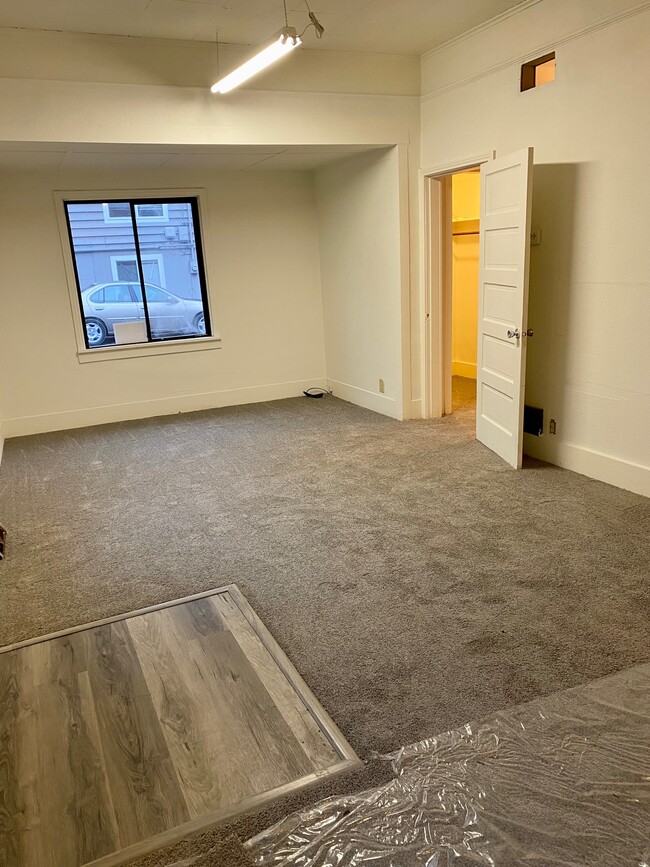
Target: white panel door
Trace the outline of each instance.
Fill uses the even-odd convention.
[[[533,148],[528,148],[513,154],[485,163],[481,168],[478,355],[477,364],[477,438],[515,468],[521,468],[523,449],[523,422],[530,238],[531,226]]]

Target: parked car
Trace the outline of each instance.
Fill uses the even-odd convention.
[[[82,291],[81,295],[88,345],[92,348],[100,346],[113,336],[115,323],[144,320],[145,316],[140,283],[112,282],[92,286]],[[151,331],[153,338],[191,335],[206,336],[205,316],[202,301],[182,298],[155,284],[145,283],[145,288]]]

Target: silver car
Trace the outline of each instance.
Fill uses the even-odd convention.
[[[113,282],[92,286],[81,293],[88,345],[92,348],[100,346],[113,336],[115,323],[145,320],[140,283]],[[180,336],[206,336],[205,316],[202,301],[181,298],[155,284],[145,283],[146,295],[152,338]]]

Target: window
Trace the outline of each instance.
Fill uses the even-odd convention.
[[[145,282],[152,282],[157,285],[166,286],[166,281],[164,267],[164,256],[157,253],[147,253],[141,252],[141,263]],[[119,256],[111,255],[111,264],[112,278],[117,281],[128,281],[139,280],[138,262],[134,256]]]
[[[136,213],[140,221],[160,222],[168,222],[168,211],[166,203],[156,202],[135,205]],[[104,221],[108,223],[113,223],[118,222],[125,223],[129,223],[131,219],[131,214],[129,202],[110,202],[108,203],[103,203]]]
[[[128,203],[107,203],[104,205],[105,211],[105,220],[124,220],[129,221],[131,216],[130,211],[130,207]]]
[[[154,218],[162,218],[167,219],[167,212],[164,204],[158,203],[152,203],[150,204],[136,205],[136,210],[139,218],[143,219]]]
[[[520,88],[522,92],[528,90],[532,89],[555,80],[556,63],[555,58],[555,53],[552,52],[537,59],[523,64],[521,70],[521,83]]]
[[[110,284],[101,289],[101,299],[98,303],[110,304],[125,303],[132,303],[134,299],[133,295],[128,284]]]
[[[147,299],[149,303],[174,303],[174,297],[165,292],[161,289],[151,284],[147,283],[145,285]],[[139,301],[142,300],[141,288],[139,284],[133,284],[133,288]]]
[[[79,307],[84,329],[85,348],[90,350],[128,343],[158,343],[209,337],[211,332],[199,220],[198,199],[190,196],[184,198],[107,201],[64,201],[64,206]],[[165,226],[156,225],[162,214],[165,218]]]

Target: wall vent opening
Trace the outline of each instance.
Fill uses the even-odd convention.
[[[523,64],[521,68],[521,92],[532,89],[555,80],[556,65],[555,52],[551,52],[541,57]]]
[[[542,436],[544,428],[544,413],[543,409],[525,405],[524,408],[524,421],[523,426],[524,432],[536,436]]]

